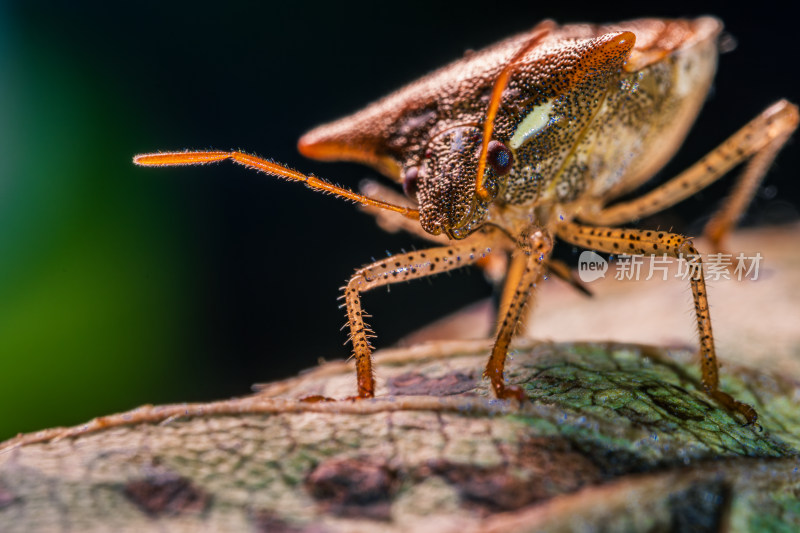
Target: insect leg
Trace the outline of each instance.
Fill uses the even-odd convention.
[[[705,226],[703,235],[709,239],[715,251],[721,250],[722,241],[734,228],[739,220],[746,210],[773,161],[793,131],[789,130],[773,140],[753,156],[738,177],[732,192]]]
[[[718,249],[724,236],[732,229],[746,208],[775,157],[796,128],[800,119],[797,106],[785,100],[780,100],[768,108],[695,164],[677,176],[650,192],[636,199],[607,207],[596,212],[583,213],[579,215],[581,221],[593,224],[618,225],[661,211],[689,197],[708,186],[737,165],[748,159],[749,163],[738,177],[733,193],[704,229],[714,247]]]
[[[443,234],[433,235],[424,231],[418,223],[397,213],[368,206],[362,206],[361,210],[375,217],[379,227],[391,233],[404,231],[414,236],[434,243],[446,244],[451,240]],[[500,310],[505,309],[508,300],[515,289],[518,278],[513,278],[514,269],[521,271],[524,267],[524,259],[521,266],[515,266],[508,261],[504,253],[495,253],[478,263],[485,273],[490,282],[497,284],[504,282],[503,292],[500,299],[501,303]],[[373,180],[364,180],[361,185],[360,190],[366,196],[397,205],[403,205],[407,203],[407,199],[392,189]],[[581,293],[587,296],[592,296],[591,292],[583,285],[569,266],[565,263],[553,258],[549,258],[546,263],[546,272],[564,281]],[[519,322],[526,323],[524,316]]]
[[[509,260],[502,291],[497,312],[498,317],[505,316],[514,299],[522,277],[526,273],[529,260],[529,255],[517,251]],[[519,318],[519,323],[524,325],[526,311],[523,310]],[[523,309],[529,309],[525,305]],[[498,322],[498,329],[500,325]]]
[[[552,258],[550,258],[546,263],[546,272],[560,279],[568,284],[583,295],[591,298],[594,294],[588,289],[569,266],[562,261]]]
[[[507,306],[502,312],[502,321],[499,321],[496,340],[485,370],[484,375],[490,378],[493,389],[497,398],[508,399],[512,398],[522,400],[526,397],[521,389],[515,386],[509,386],[504,383],[504,367],[509,345],[536,285],[543,275],[546,262],[552,249],[552,238],[541,231],[534,231],[520,243],[525,258],[524,269],[514,278],[518,279],[515,290],[508,300]],[[518,262],[512,259],[512,263]]]
[[[351,340],[356,363],[357,377],[357,393],[359,398],[374,398],[375,387],[371,356],[372,347],[369,339],[374,336],[372,331],[364,321],[365,314],[362,308],[360,298],[361,293],[384,285],[421,278],[473,264],[492,252],[488,239],[395,255],[376,262],[357,270],[343,289]]]
[[[690,282],[693,296],[700,343],[702,382],[706,393],[731,411],[740,412],[751,425],[756,422],[758,415],[752,407],[736,400],[731,396],[719,389],[719,380],[718,367],[711,325],[708,298],[703,273],[702,261],[691,240],[677,234],[666,232],[587,226],[571,223],[565,223],[557,228],[557,236],[561,239],[575,245],[608,253],[633,255],[652,254],[691,259],[696,267],[691,270]]]

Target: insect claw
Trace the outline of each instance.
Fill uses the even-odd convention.
[[[761,433],[763,433],[763,427],[758,422],[754,420],[755,421],[748,421],[740,425],[740,427],[751,427],[755,428]]]

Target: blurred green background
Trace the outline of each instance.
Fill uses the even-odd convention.
[[[189,2],[120,4],[52,1],[0,3],[0,440],[18,432],[69,424],[147,403],[208,400],[247,393],[251,383],[281,378],[316,363],[318,357],[346,358],[343,312],[337,308],[338,289],[354,268],[378,256],[422,245],[410,237],[382,234],[369,218],[348,204],[227,165],[178,169],[140,169],[130,163],[134,153],[191,148],[243,148],[353,187],[375,172],[355,165],[303,161],[294,150],[297,137],[312,127],[350,112],[462,54],[528,28],[546,16],[565,21],[607,21],[643,16],[720,15],[740,47],[722,57],[716,88],[684,152],[663,174],[683,169],[780,96],[798,100],[792,18],[767,5],[742,11],[719,3],[678,2],[654,8],[631,2],[572,4],[545,9],[535,3],[331,3]],[[382,347],[390,344],[411,330],[490,293],[480,274],[466,271],[364,298]],[[758,224],[789,220],[798,216],[797,148],[790,145],[767,180],[745,223]],[[723,183],[652,222],[693,232],[727,188]]]

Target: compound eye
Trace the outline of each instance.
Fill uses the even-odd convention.
[[[509,148],[501,142],[494,140],[489,142],[487,153],[487,161],[496,173],[496,174],[501,176],[507,174],[511,169],[513,165],[513,155]]]
[[[416,201],[416,197],[418,189],[418,185],[419,167],[409,167],[405,172],[402,183],[403,190],[406,196]]]

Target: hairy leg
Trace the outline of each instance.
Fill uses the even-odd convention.
[[[719,389],[719,375],[710,317],[709,305],[700,256],[690,240],[683,236],[668,232],[586,226],[573,223],[566,223],[558,227],[557,236],[568,243],[608,253],[635,255],[649,254],[688,258],[697,266],[691,270],[690,282],[692,291],[700,343],[702,382],[706,393],[731,411],[740,412],[751,425],[756,422],[758,415],[752,407],[736,400],[728,394]]]
[[[343,289],[346,309],[357,372],[357,398],[374,398],[375,386],[371,357],[372,347],[369,339],[373,337],[373,333],[364,320],[365,314],[362,308],[360,295],[365,292],[384,285],[421,278],[473,264],[490,254],[493,240],[486,236],[471,242],[395,255],[375,262],[357,270]]]
[[[691,167],[652,191],[638,198],[579,215],[580,220],[591,224],[615,226],[653,214],[669,207],[695,194],[705,188],[742,162],[750,160],[738,178],[733,192],[707,226],[705,232],[710,239],[714,248],[718,251],[725,236],[734,226],[749,204],[763,178],[777,154],[797,127],[800,117],[797,106],[782,99],[771,106]]]
[[[504,378],[504,369],[508,348],[515,332],[534,291],[536,285],[542,278],[545,269],[545,265],[552,249],[552,237],[539,230],[534,230],[519,240],[524,260],[524,268],[515,275],[516,283],[514,290],[507,299],[506,307],[499,316],[496,340],[485,370],[484,375],[490,378],[492,386],[496,396],[503,399],[510,398],[522,400],[526,398],[521,389],[515,386],[506,385]],[[522,261],[517,260],[517,264],[521,265]]]

